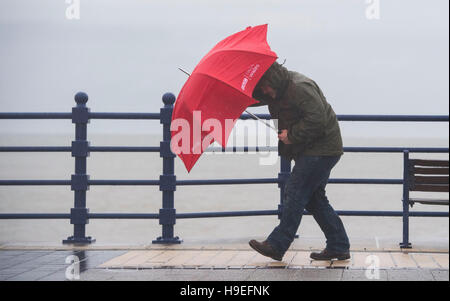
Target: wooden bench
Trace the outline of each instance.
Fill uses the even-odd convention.
[[[436,192],[449,192],[449,160],[427,160],[409,159],[409,170],[408,183],[409,191]],[[449,205],[449,199],[441,199],[409,198],[409,203],[411,207],[416,203],[432,205]]]
[[[433,160],[409,159],[409,154],[405,154],[404,166],[403,193],[403,242],[399,244],[403,248],[411,248],[411,244],[409,242],[409,206],[413,207],[415,203],[430,205],[449,205],[449,198],[410,198],[410,192],[449,192],[449,160]]]

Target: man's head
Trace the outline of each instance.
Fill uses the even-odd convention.
[[[253,97],[258,100],[267,101],[272,101],[278,99],[284,91],[286,87],[286,83],[289,79],[289,75],[287,69],[275,61],[268,70],[264,74],[256,85],[253,93]]]
[[[258,83],[256,87],[255,88],[256,93],[264,95],[265,97],[269,97],[273,100],[277,99],[276,98],[276,90],[271,86],[269,81],[266,79],[262,78]]]

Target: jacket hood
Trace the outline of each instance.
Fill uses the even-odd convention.
[[[290,80],[289,71],[285,67],[275,61],[268,70],[264,74],[259,81],[254,90],[253,95],[255,99],[264,103],[269,103],[275,101],[271,97],[264,95],[259,88],[261,83],[267,82],[269,86],[276,90],[276,100],[281,99],[284,95]]]

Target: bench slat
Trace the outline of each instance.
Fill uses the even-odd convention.
[[[431,192],[449,192],[449,185],[441,185],[435,184],[437,185],[423,184],[417,184],[410,187],[410,191],[414,191]]]
[[[449,173],[449,168],[434,168],[414,167],[412,170],[413,174],[426,174],[443,175],[448,175]]]
[[[414,183],[417,184],[444,184],[448,185],[449,183],[449,177],[441,176],[415,176],[414,179]]]
[[[427,160],[417,159],[413,159],[409,161],[415,166],[424,166],[443,167],[449,167],[449,161],[447,160]]]
[[[409,199],[410,203],[415,203],[415,202],[423,204],[434,205],[449,205],[449,200],[439,199],[423,199],[411,198]]]

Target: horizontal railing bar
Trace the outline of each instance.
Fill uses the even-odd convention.
[[[395,122],[399,121],[410,122],[449,122],[449,115],[337,115],[338,120],[343,121],[386,121]]]
[[[72,113],[50,112],[4,112],[0,113],[0,119],[72,119]]]
[[[260,184],[275,183],[279,183],[279,182],[278,178],[250,178],[248,179],[210,179],[188,180],[177,180],[176,183],[178,185],[206,185],[227,184]]]
[[[274,215],[278,215],[280,211],[276,210],[254,210],[252,211],[241,211],[219,212],[205,212],[183,213],[178,213],[176,214],[176,218],[184,219],[191,218],[199,218],[222,217],[228,217],[251,216],[259,216]]]
[[[131,146],[92,146],[88,148],[90,152],[160,152],[160,147],[158,146],[153,147]]]
[[[73,149],[69,146],[0,146],[0,152],[71,152],[72,150]]]
[[[124,186],[133,185],[159,185],[161,181],[157,180],[89,180],[87,185],[126,185]]]
[[[251,216],[274,215],[279,215],[279,210],[261,210],[257,211],[243,211],[221,212],[210,212],[188,213],[177,213],[175,218],[198,218],[221,217],[228,217]],[[403,216],[403,211],[358,211],[340,210],[336,210],[336,213],[341,216],[384,216],[399,217]],[[409,216],[416,217],[448,217],[450,213],[446,212],[433,212],[419,211],[409,212]],[[306,209],[303,215],[312,215]]]
[[[152,214],[153,213],[92,213],[88,214],[88,217],[94,219],[158,219],[160,214],[156,213]]]
[[[248,114],[242,114],[239,118],[239,119],[244,120],[249,120],[247,119],[255,120],[255,119],[252,115]],[[271,115],[269,114],[253,114],[256,116],[260,118],[260,119],[264,119],[269,120],[271,119]]]
[[[32,185],[43,185],[41,186],[50,185],[71,185],[71,180],[0,180],[0,186],[4,186],[25,185],[23,186]],[[157,180],[88,180],[88,185],[159,185],[161,181]]]
[[[72,113],[50,112],[2,112],[0,115],[0,119],[72,119]],[[90,119],[135,119],[160,120],[160,113],[146,113],[111,112],[89,112],[88,117]]]
[[[70,213],[0,213],[0,219],[70,219]],[[154,213],[156,214],[138,213],[90,213],[87,218],[94,219],[158,219],[160,214]]]
[[[381,216],[402,217],[404,212],[400,211],[352,211],[340,210],[336,210],[337,213],[342,216]],[[410,211],[409,214],[410,217],[447,217],[449,216],[449,212],[426,211]]]
[[[251,211],[239,211],[217,212],[204,212],[182,213],[176,213],[176,219],[201,218],[226,217],[255,216],[277,215],[281,212],[277,210],[255,210]],[[87,215],[89,219],[159,219],[159,213],[150,214],[152,213],[91,213]],[[70,219],[70,214],[66,213],[0,213],[0,219]],[[341,216],[375,216],[398,217],[404,216],[402,211],[361,211],[337,210],[336,212]],[[409,212],[409,217],[448,217],[450,213],[446,212],[420,211],[413,211]],[[305,210],[304,215],[310,215],[312,214]]]
[[[360,179],[344,178],[340,178],[338,179],[329,179],[328,183],[333,184],[392,184],[394,185],[399,184],[403,184],[403,179]]]
[[[186,180],[176,180],[176,185],[184,186],[193,185],[217,185],[240,184],[261,184],[280,183],[279,178],[246,178],[242,179],[208,179]],[[329,183],[334,184],[403,184],[403,179],[363,179],[341,178],[337,179],[329,179]],[[71,180],[0,180],[0,186],[27,185],[71,185]],[[161,181],[157,180],[112,180],[88,180],[88,185],[159,185]]]
[[[44,186],[49,185],[71,185],[71,180],[0,180],[0,186],[14,186],[19,185],[23,186],[34,185],[40,185]]]
[[[339,121],[387,121],[422,122],[449,122],[449,115],[368,115],[348,114],[344,115],[340,114],[337,117]],[[0,112],[0,119],[72,119],[72,113],[56,112]],[[89,119],[139,119],[160,120],[160,113],[150,113],[128,112],[89,112]],[[261,119],[271,119],[270,114],[254,114]],[[253,116],[246,114],[242,114],[239,118],[244,120],[249,119],[253,119]]]
[[[0,215],[0,219],[70,219],[70,214],[68,213],[1,213]]]
[[[418,153],[445,153],[449,152],[449,148],[437,147],[344,147],[344,152],[371,152],[390,153],[394,153],[396,152],[401,153],[405,151],[413,152]],[[234,146],[232,147],[224,147],[226,148],[218,147],[210,147],[205,150],[205,152],[238,152],[261,151],[277,151],[279,147],[275,146],[261,146],[257,147],[253,146]]]
[[[176,183],[178,185],[200,185],[231,184],[250,184],[281,183],[277,178],[249,178],[247,179],[214,179],[182,180],[177,180]],[[329,179],[328,183],[335,184],[403,184],[403,179],[361,179],[341,178],[339,179]]]
[[[275,151],[279,150],[277,146],[234,146],[232,147],[224,147],[226,148],[218,147],[209,147],[203,152],[252,152],[271,151]]]
[[[72,148],[69,146],[0,146],[0,152],[71,152]],[[91,146],[87,148],[91,152],[160,152],[160,146],[150,147],[145,147],[137,146],[139,147],[127,146]]]
[[[344,152],[368,152],[389,153],[396,152],[401,153],[405,151],[420,153],[448,153],[450,148],[433,147],[435,148],[425,147],[344,147]],[[71,152],[72,148],[69,146],[0,146],[0,152]],[[88,148],[90,152],[160,152],[160,146],[147,147],[141,146],[91,146]],[[276,151],[279,149],[275,146],[267,146],[255,147],[248,146],[244,147],[227,147],[224,149],[220,147],[211,147],[205,150],[205,152],[247,152],[254,151],[258,152],[263,151]]]
[[[403,153],[404,151],[408,151],[411,153],[448,153],[450,148],[436,147],[381,147],[344,147],[344,152],[368,152],[391,153]]]
[[[347,114],[338,114],[337,117],[339,121],[390,121],[395,122],[399,121],[408,122],[449,122],[449,115],[369,115]],[[268,120],[271,119],[270,114],[253,114],[260,118]],[[254,119],[251,115],[247,114],[242,114],[239,118],[245,120],[250,119]]]
[[[134,119],[153,120],[159,120],[160,118],[160,113],[145,113],[125,112],[90,112],[89,114],[89,118],[92,119]]]

